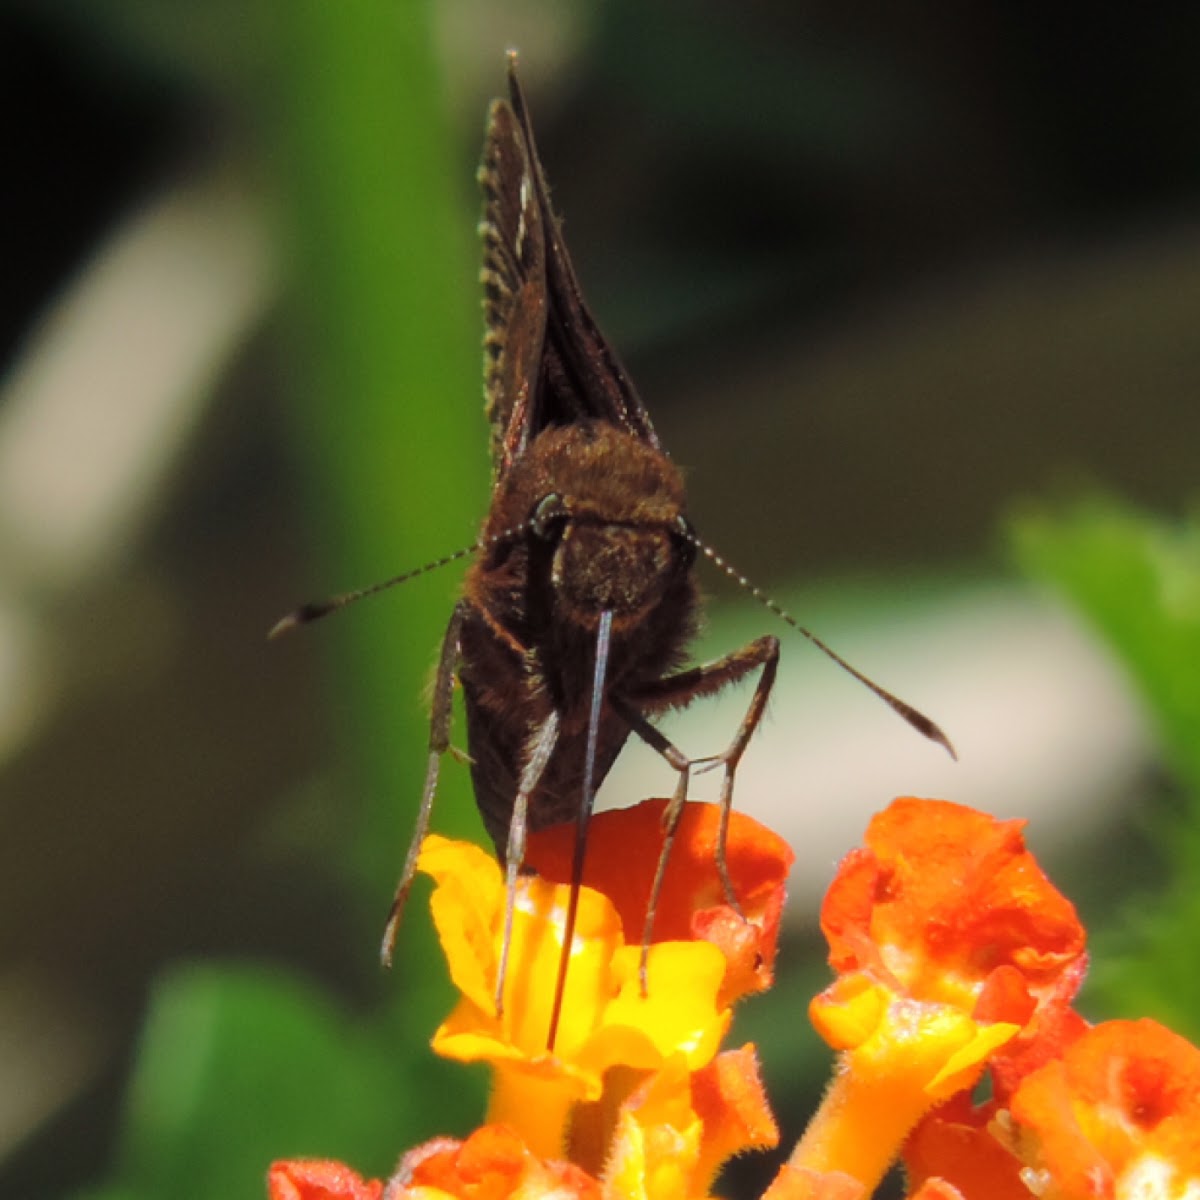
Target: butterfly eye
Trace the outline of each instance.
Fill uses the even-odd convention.
[[[535,508],[531,521],[532,531],[540,538],[548,540],[557,535],[566,516],[566,512],[560,494],[550,493],[541,499]]]

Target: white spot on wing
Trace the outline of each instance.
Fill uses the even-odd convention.
[[[519,191],[520,213],[516,233],[516,247],[518,258],[523,257],[525,252],[525,244],[527,237],[526,212],[530,203],[529,188],[530,181],[528,173],[523,173]]]

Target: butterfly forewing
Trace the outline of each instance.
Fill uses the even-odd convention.
[[[552,425],[570,425],[589,418],[611,423],[660,451],[651,420],[612,347],[603,336],[584,301],[549,198],[524,97],[515,73],[510,72],[510,101],[492,104],[480,177],[486,198],[483,224],[488,410],[493,430],[494,465],[499,478],[540,432]]]
[[[486,412],[492,431],[492,462],[497,479],[527,447],[533,423],[547,315],[543,218],[525,139],[511,107],[502,100],[491,105],[479,180],[484,194],[482,283],[484,287]]]

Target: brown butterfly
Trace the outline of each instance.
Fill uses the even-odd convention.
[[[508,101],[497,100],[490,109],[482,164],[486,399],[492,431],[493,486],[490,508],[477,544],[438,563],[475,554],[444,638],[433,692],[429,765],[417,826],[385,931],[382,956],[387,963],[428,824],[441,757],[450,746],[453,682],[457,674],[465,699],[469,756],[477,804],[506,872],[508,905],[496,1004],[500,1008],[516,887],[529,832],[574,820],[577,825],[570,905],[547,1045],[554,1045],[595,793],[632,732],[656,749],[678,772],[643,936],[643,980],[655,906],[694,766],[723,766],[722,806],[729,811],[736,768],[766,706],[779,661],[779,639],[768,635],[703,666],[684,667],[687,647],[697,628],[699,601],[693,568],[699,553],[709,558],[869,687],[923,735],[954,751],[937,725],[857,672],[747,583],[696,536],[688,520],[682,477],[662,447],[645,407],[584,301],[549,198],[522,89],[510,59]],[[719,754],[690,759],[651,723],[656,716],[722,689],[759,669],[755,691],[731,744]],[[413,574],[299,610],[276,628],[291,628]],[[717,863],[730,904],[738,905],[725,866],[723,832]]]

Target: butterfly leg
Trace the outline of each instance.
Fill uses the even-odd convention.
[[[685,755],[637,710],[617,696],[610,696],[610,704],[644,742],[659,753],[678,773],[675,791],[664,815],[663,824],[663,842],[650,891],[643,930],[641,952],[639,963],[639,981],[641,993],[644,998],[648,991],[647,972],[649,951],[657,905],[681,816],[686,803],[691,771],[694,762]]]
[[[444,635],[436,673],[432,700],[428,759],[426,777],[416,825],[386,923],[380,953],[383,966],[391,966],[397,931],[414,878],[421,847],[427,832],[443,754],[450,748],[450,736],[454,674],[460,655],[460,636],[465,614],[464,606],[460,604],[455,607]]]
[[[726,850],[736,768],[762,718],[777,674],[780,646],[777,638],[766,635],[711,663],[677,673],[642,688],[629,696],[610,698],[614,708],[642,740],[659,752],[680,775],[664,817],[664,840],[650,894],[643,936],[640,977],[643,995],[646,989],[646,965],[654,918],[665,875],[666,867],[686,801],[691,769],[701,763],[710,766],[724,765],[725,771],[720,800],[721,811],[715,864],[727,899],[735,911],[742,912],[729,874]],[[648,715],[687,705],[694,699],[714,694],[758,668],[762,668],[755,691],[732,742],[722,754],[690,760],[649,722]]]

